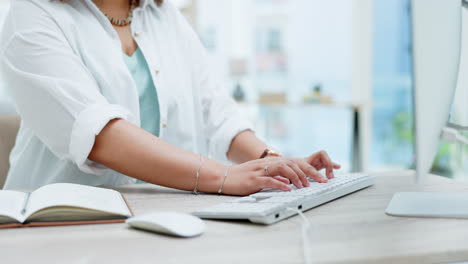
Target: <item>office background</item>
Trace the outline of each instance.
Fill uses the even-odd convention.
[[[361,136],[359,154],[362,159],[362,169],[370,171],[381,171],[390,169],[409,168],[413,166],[412,68],[409,0],[388,1],[382,0],[171,0],[179,7],[195,28],[212,57],[214,68],[225,83],[226,88],[239,103],[246,116],[254,123],[258,134],[273,146],[287,155],[296,156],[306,155],[313,151],[325,149],[338,161],[343,164],[345,170],[350,170],[357,153],[353,151],[353,131],[357,125]],[[468,180],[468,169],[467,148],[442,143],[433,168],[439,175]],[[463,49],[457,99],[453,108],[452,121],[468,126],[468,57]],[[14,113],[14,109],[0,80],[0,114]],[[0,0],[0,19],[4,18],[9,6],[9,1]],[[356,111],[361,115],[357,123],[353,116]],[[464,24],[468,30],[468,22],[464,13]]]

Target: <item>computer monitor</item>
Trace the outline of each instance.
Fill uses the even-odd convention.
[[[457,83],[461,50],[461,18],[462,0],[414,0],[411,2],[412,22],[413,60],[414,108],[416,168],[416,179],[422,182],[429,172],[438,148],[441,133],[448,121]]]
[[[412,0],[411,4],[412,20],[414,106],[416,170],[416,179],[418,183],[425,183],[436,155],[442,132],[447,125],[457,83],[461,53],[462,15],[463,0]],[[468,194],[446,193],[412,192],[412,193],[396,193],[386,210],[387,214],[401,216],[440,217],[468,217],[468,209],[464,209],[468,203]]]

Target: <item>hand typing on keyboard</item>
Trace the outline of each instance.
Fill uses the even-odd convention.
[[[193,212],[198,216],[210,219],[247,219],[256,223],[269,224],[277,222],[287,218],[301,211],[307,210],[370,186],[374,184],[374,177],[365,173],[349,173],[345,174],[341,174],[325,183],[311,182],[309,187],[302,188],[292,187],[290,191],[282,191],[274,189],[266,189],[242,198],[238,198]]]
[[[223,194],[244,195],[248,195],[268,188],[289,191],[292,189],[290,182],[296,188],[310,187],[309,178],[320,183],[325,183],[330,179],[334,178],[334,170],[340,168],[340,165],[332,161],[325,151],[320,151],[308,157],[303,158],[269,157],[262,159],[258,159],[233,166],[230,170],[229,175],[225,182],[223,190]],[[325,176],[318,172],[325,168]]]

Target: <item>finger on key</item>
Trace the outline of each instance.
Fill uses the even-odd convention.
[[[310,184],[307,178],[307,176],[305,172],[298,166],[297,161],[292,161],[291,165],[290,163],[291,168],[301,177],[299,177],[304,187],[305,186],[307,187],[311,185]]]
[[[319,151],[320,159],[326,170],[326,174],[327,178],[332,178],[334,177],[333,172],[333,163],[330,158],[327,152],[325,151]]]
[[[326,177],[324,177],[319,173],[317,171],[314,167],[309,164],[308,163],[306,159],[300,159],[298,162],[299,165],[301,169],[305,172],[308,177],[318,182],[327,182],[327,181]]]
[[[283,182],[278,180],[273,177],[262,177],[261,180],[261,188],[266,189],[264,188],[269,188],[278,189],[284,191],[290,191],[291,189],[291,187]]]
[[[279,175],[284,177],[290,179],[293,184],[298,188],[302,188],[304,186],[303,185],[299,178],[299,175],[295,174],[297,173],[283,161],[274,167],[277,168],[278,172],[276,175]]]
[[[286,184],[290,184],[291,183],[289,179],[281,176],[274,176],[273,178],[282,182]]]

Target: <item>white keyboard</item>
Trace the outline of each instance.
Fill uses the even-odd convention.
[[[271,224],[297,214],[298,213],[287,208],[292,208],[304,211],[351,193],[365,188],[374,184],[375,177],[367,174],[357,173],[340,174],[326,183],[318,183],[312,180],[310,186],[298,189],[293,187],[292,191],[266,190],[247,196],[213,206],[194,212],[193,214],[202,218],[211,219],[247,219],[251,222],[265,224]]]

